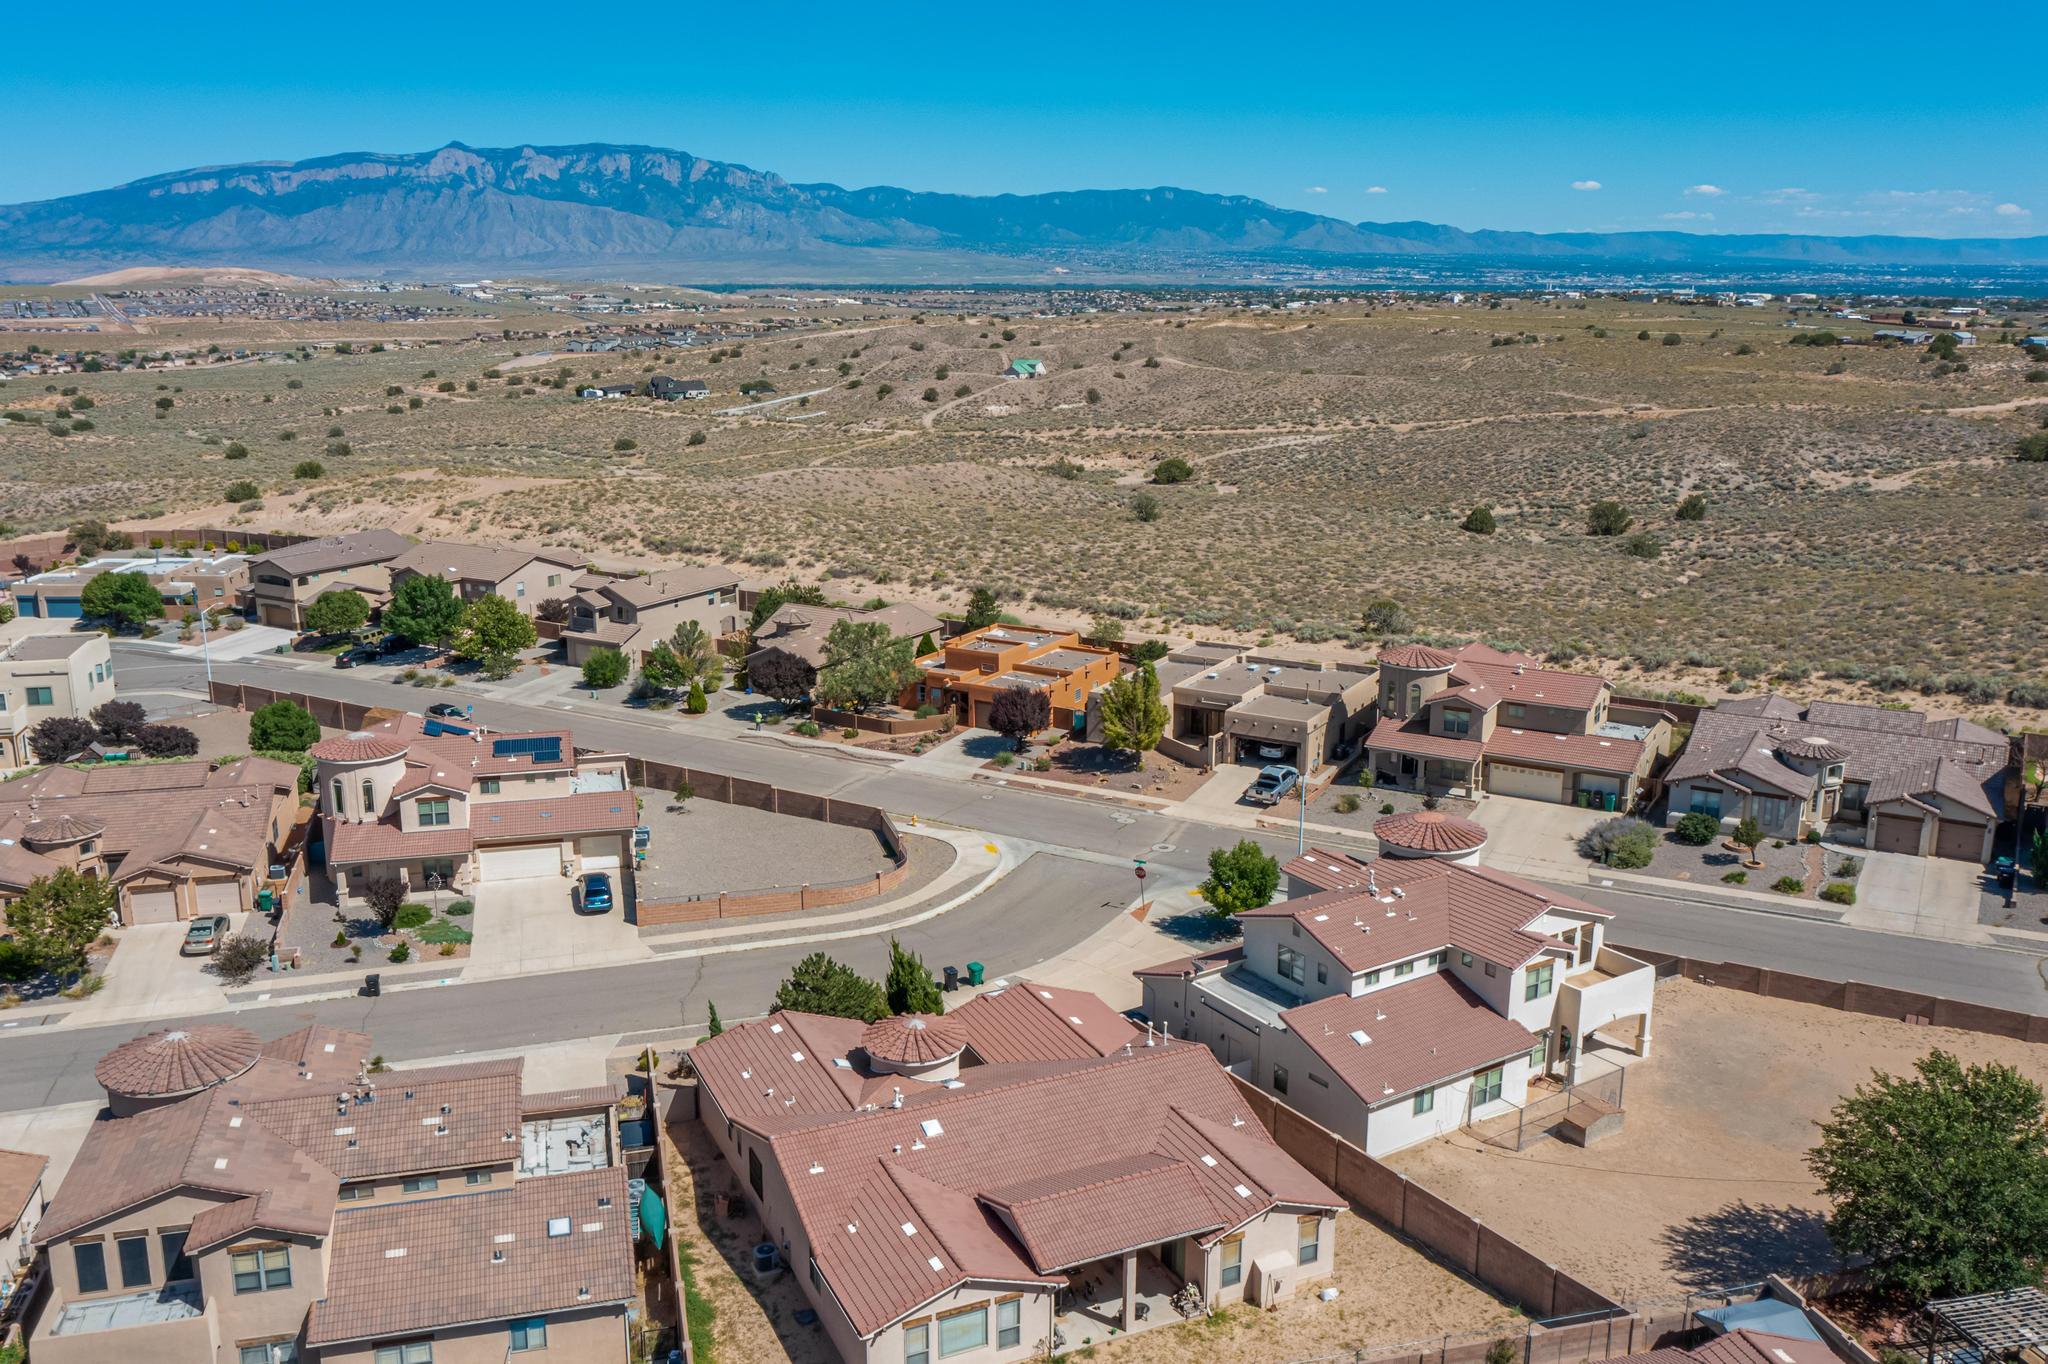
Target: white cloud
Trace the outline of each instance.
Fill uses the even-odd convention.
[[[1706,197],[1720,197],[1728,192],[1722,188],[1715,185],[1702,183],[1688,187],[1684,192],[1687,196]]]
[[[1327,187],[1319,185],[1306,187],[1304,193],[1319,195],[1329,193]]]
[[[2031,211],[2015,203],[2008,202],[1997,205],[1994,211],[1997,215],[2007,217],[2031,217]]]
[[[1812,191],[1796,187],[1788,187],[1765,191],[1760,197],[1763,203],[1775,205],[1811,203],[1822,197]]]
[[[1600,181],[1590,179],[1572,181],[1571,188],[1577,191],[1598,191],[1603,187]]]
[[[1385,194],[1389,192],[1385,186],[1379,185],[1374,185],[1367,188],[1365,193],[1373,195]]]
[[[1667,212],[1660,215],[1661,219],[1668,221],[1712,221],[1715,216],[1712,212],[1701,212],[1689,210]]]

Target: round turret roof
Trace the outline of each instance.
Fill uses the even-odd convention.
[[[1788,756],[1810,760],[1828,762],[1844,761],[1848,756],[1846,752],[1833,744],[1825,736],[1809,735],[1779,741],[1779,751]]]
[[[95,1076],[108,1092],[134,1098],[171,1098],[195,1093],[234,1078],[251,1069],[260,1054],[260,1043],[253,1033],[233,1025],[198,1025],[156,1032],[126,1042],[102,1058],[95,1070]]]
[[[1375,838],[1382,843],[1404,849],[1433,854],[1454,854],[1471,852],[1483,846],[1488,838],[1487,830],[1475,821],[1437,810],[1424,811],[1386,816],[1374,821],[1373,830]]]
[[[20,836],[23,842],[43,846],[55,846],[82,841],[99,835],[105,831],[105,822],[86,815],[59,814],[43,816],[32,820],[23,827]]]
[[[358,732],[323,740],[312,746],[310,753],[316,760],[332,762],[362,762],[382,760],[403,756],[408,750],[406,744],[393,739],[362,732]]]
[[[955,1021],[938,1015],[908,1014],[883,1019],[871,1024],[862,1034],[860,1045],[872,1061],[911,1066],[935,1064],[956,1057],[966,1046],[965,1030]]]
[[[1417,644],[1409,644],[1382,650],[1377,659],[1383,665],[1411,670],[1428,671],[1448,670],[1456,664],[1458,658],[1449,652]]]

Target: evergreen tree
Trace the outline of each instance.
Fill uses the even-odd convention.
[[[890,964],[884,984],[884,992],[889,1012],[893,1014],[914,1013],[941,1014],[945,1011],[942,991],[920,956],[902,948],[893,935],[890,941]]]
[[[775,997],[776,1008],[873,1022],[887,1015],[887,1004],[881,987],[822,952],[815,952],[801,960],[778,988]]]

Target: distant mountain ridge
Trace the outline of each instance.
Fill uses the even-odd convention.
[[[57,200],[0,207],[0,268],[52,277],[140,264],[395,273],[437,269],[675,273],[749,266],[794,278],[972,277],[978,262],[1015,264],[1022,257],[1081,252],[1102,259],[1241,256],[1246,258],[1489,257],[1530,262],[1622,261],[1706,267],[1744,262],[1946,266],[2048,265],[2048,237],[1997,239],[1473,231],[1424,222],[1354,223],[1240,197],[1169,188],[978,196],[790,182],[772,173],[663,148],[602,144],[484,149],[453,143],[436,151],[402,154],[346,154],[308,160],[194,168]]]

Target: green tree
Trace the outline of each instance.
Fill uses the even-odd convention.
[[[1618,536],[1626,531],[1632,523],[1632,517],[1621,503],[1610,499],[1604,499],[1593,504],[1588,511],[1587,534],[1597,536]]]
[[[2037,889],[2048,888],[2048,829],[2035,831],[2029,845],[2027,858]]]
[[[1693,493],[1684,498],[1674,511],[1674,519],[1685,522],[1699,522],[1705,519],[1707,508],[1707,502],[1703,494]]]
[[[1140,664],[1135,672],[1119,677],[1104,689],[1100,712],[1103,745],[1110,750],[1140,754],[1154,749],[1164,734],[1169,717],[1167,708],[1161,698],[1159,681],[1152,663],[1147,661]]]
[[[628,670],[627,660],[619,650],[608,648],[601,648],[593,651],[586,657],[581,670],[583,685],[593,689],[605,689],[619,685],[626,677]]]
[[[701,680],[693,679],[690,683],[685,705],[686,711],[691,714],[704,714],[708,709],[708,699]]]
[[[1088,638],[1102,643],[1111,644],[1122,642],[1125,636],[1125,627],[1123,622],[1115,616],[1102,615],[1096,617],[1091,621],[1088,632]]]
[[[80,595],[82,613],[88,618],[110,620],[123,627],[138,628],[147,621],[164,617],[165,611],[158,588],[143,574],[131,572],[106,572],[89,580]]]
[[[126,533],[110,529],[103,520],[85,519],[70,526],[68,532],[69,540],[81,558],[92,558],[104,550],[126,548],[132,541]]]
[[[712,640],[700,622],[685,619],[676,626],[667,643],[682,671],[683,680],[678,686],[698,685],[707,692],[718,690],[724,679],[724,664]]]
[[[971,630],[997,624],[1000,618],[999,604],[993,590],[986,586],[976,586],[970,593],[965,613],[965,624]]]
[[[1826,1223],[1830,1239],[1843,1259],[1867,1258],[1869,1279],[1911,1301],[2012,1289],[2040,1282],[2048,1249],[2048,1138],[2041,1087],[2010,1066],[1994,1063],[1967,1066],[1939,1049],[1915,1063],[1917,1079],[1878,1073],[1836,1105],[1807,1161],[1833,1206]]]
[[[1491,535],[1496,532],[1496,522],[1491,506],[1482,505],[1472,509],[1461,523],[1461,529],[1474,534]]]
[[[823,590],[813,585],[801,584],[790,579],[765,589],[758,594],[750,615],[749,630],[756,630],[783,605],[790,604],[823,606],[827,604]]]
[[[537,634],[533,622],[509,600],[496,594],[489,594],[463,606],[450,640],[452,651],[456,656],[479,664],[485,676],[495,679],[510,676],[518,667],[518,654],[536,644]]]
[[[826,663],[819,671],[814,691],[817,700],[830,708],[859,710],[891,701],[915,678],[916,669],[910,641],[894,639],[887,625],[880,622],[843,619],[833,624],[825,643]]]
[[[721,1035],[724,1031],[724,1026],[717,1010],[715,1002],[707,1001],[708,1010],[707,1037],[715,1037]]]
[[[352,588],[323,591],[304,611],[304,622],[308,630],[321,635],[338,635],[350,633],[362,627],[369,619],[369,605],[366,598]]]
[[[6,909],[6,920],[15,940],[41,968],[66,981],[83,976],[88,966],[87,951],[107,928],[117,902],[111,882],[99,877],[86,876],[67,866],[48,876],[36,878]]]
[[[1162,459],[1154,468],[1152,478],[1155,483],[1166,485],[1178,484],[1190,480],[1194,474],[1193,466],[1186,460],[1177,456]]]
[[[1760,824],[1753,816],[1744,815],[1738,822],[1731,836],[1731,841],[1737,846],[1748,850],[1749,854],[1748,860],[1754,862],[1756,858],[1756,851],[1766,836]]]
[[[442,644],[449,640],[462,620],[465,606],[455,595],[451,584],[439,576],[413,574],[399,584],[383,613],[383,625],[410,644]]]
[[[884,985],[885,1001],[890,1014],[918,1013],[923,1014],[943,1014],[945,1008],[942,991],[920,956],[907,950],[892,936],[890,943],[890,962]]]
[[[927,631],[919,637],[916,647],[916,657],[924,657],[938,652],[938,647],[931,632]]]
[[[1391,598],[1381,597],[1369,603],[1362,614],[1361,623],[1365,632],[1383,638],[1405,633],[1410,629],[1411,620],[1405,608]]]
[[[881,987],[822,952],[814,952],[800,961],[776,990],[775,1005],[779,1009],[849,1018],[871,1022],[888,1015],[887,1003]]]
[[[280,699],[259,709],[250,716],[248,738],[250,749],[259,751],[303,753],[320,740],[320,726],[306,709],[291,701]]]
[[[689,671],[667,641],[658,641],[649,651],[642,664],[641,673],[642,683],[647,689],[666,693],[679,690],[690,684]]]
[[[1265,853],[1256,842],[1245,838],[1229,849],[1216,849],[1208,856],[1209,875],[1199,888],[1213,915],[1233,915],[1269,904],[1279,887],[1280,871],[1277,859]]]

